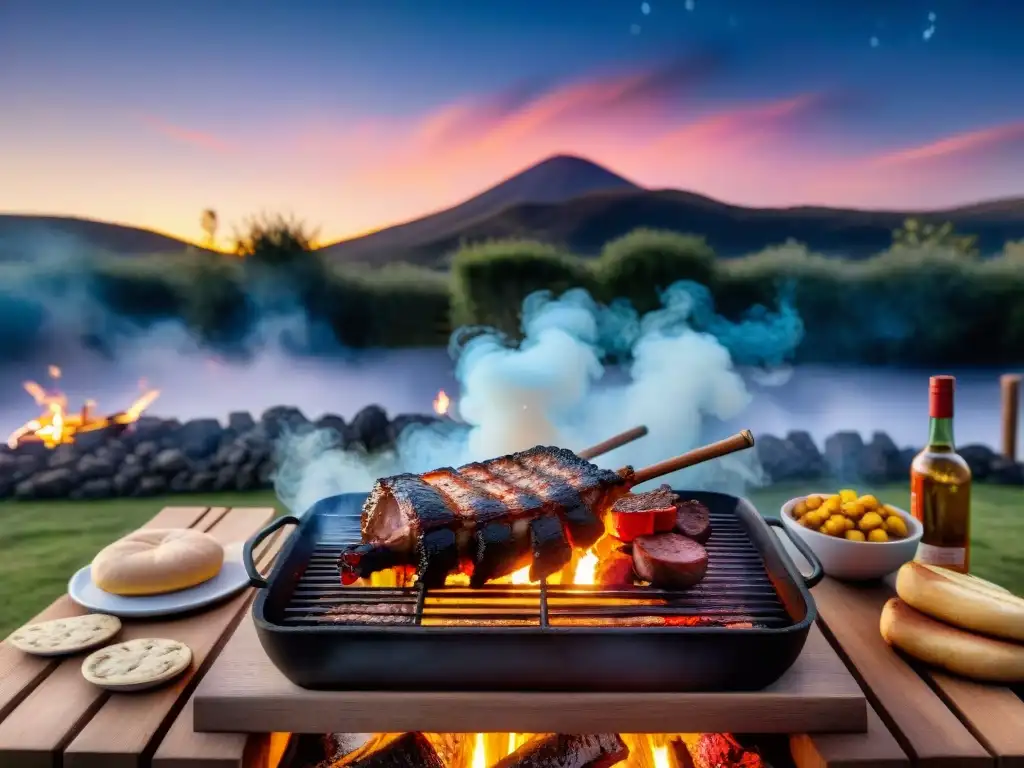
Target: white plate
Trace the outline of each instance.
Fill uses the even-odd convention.
[[[249,580],[241,559],[241,545],[225,546],[225,561],[219,573],[210,580],[194,587],[165,594],[146,596],[124,596],[108,593],[98,588],[92,581],[90,566],[85,566],[72,576],[68,585],[68,595],[76,603],[89,610],[124,617],[142,618],[174,615],[205,607],[236,594],[249,585]]]

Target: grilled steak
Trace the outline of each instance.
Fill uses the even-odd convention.
[[[505,523],[495,522],[478,529],[475,534],[476,550],[473,554],[473,567],[470,583],[471,587],[479,588],[491,580],[508,575],[530,564],[532,557],[532,546],[528,532],[516,534],[515,526]]]
[[[581,501],[590,510],[601,506],[610,492],[620,488],[625,491],[626,480],[615,472],[600,469],[564,448],[538,447],[529,450],[456,469],[444,468],[418,476],[407,474],[378,480],[363,508],[362,531],[364,542],[404,542],[410,550],[415,536],[438,527],[475,527],[476,521],[511,520],[521,516],[534,517],[554,508],[566,508]]]
[[[669,588],[693,586],[704,578],[708,565],[708,557],[707,552],[702,545],[675,532],[637,538],[633,543],[632,550],[635,570],[638,576],[656,586]]]
[[[363,543],[346,548],[339,559],[343,583],[350,583],[375,571],[397,565],[413,565],[427,587],[442,584],[446,574],[459,569],[471,572],[474,587],[517,570],[532,553],[534,574],[550,575],[570,561],[572,547],[589,548],[603,535],[602,511],[628,490],[628,476],[601,469],[563,448],[537,447],[530,450],[454,469],[442,468],[419,475],[405,474],[378,480],[363,507],[361,526]]]
[[[679,495],[674,492],[669,485],[663,484],[657,488],[650,491],[631,494],[622,498],[615,503],[612,510],[626,512],[662,508],[675,506],[680,500]]]
[[[702,544],[706,543],[711,535],[710,514],[708,508],[703,504],[693,500],[678,502],[676,506],[677,511],[675,529],[678,532]]]
[[[519,748],[494,764],[493,768],[599,768],[609,768],[625,760],[629,755],[628,747],[618,734],[590,734],[586,735],[564,734],[536,735]]]
[[[531,581],[538,581],[559,570],[571,560],[572,548],[565,536],[561,522],[554,516],[538,517],[530,522],[530,533],[533,558],[529,573]]]

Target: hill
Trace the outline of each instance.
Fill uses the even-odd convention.
[[[436,261],[438,255],[448,250],[451,243],[457,244],[463,232],[477,229],[486,222],[501,215],[504,210],[525,204],[546,204],[557,205],[588,194],[612,190],[628,192],[641,191],[641,187],[589,160],[567,155],[557,155],[542,161],[454,207],[360,237],[326,246],[324,252],[328,257],[349,261],[377,264],[397,260],[387,257],[389,253],[406,253],[410,260],[420,263]]]
[[[596,255],[606,242],[641,227],[664,229],[703,235],[718,254],[727,257],[742,255],[793,239],[822,254],[863,259],[891,246],[892,232],[911,216],[925,222],[952,222],[958,231],[976,235],[983,254],[999,252],[1006,241],[1024,237],[1024,198],[996,201],[937,211],[874,211],[817,207],[753,208],[731,205],[696,194],[673,190],[648,190],[635,188],[593,192],[559,202],[522,201],[489,215],[468,219],[454,214],[476,200],[423,219],[327,247],[324,253],[332,258],[376,265],[399,261],[428,265],[440,264],[463,243],[508,238],[530,238],[557,245],[581,255]]]
[[[328,245],[321,252],[331,260],[378,266],[399,261],[439,267],[463,243],[509,238],[530,238],[558,245],[580,255],[596,255],[605,243],[637,228],[646,227],[703,235],[718,254],[731,258],[794,239],[823,254],[862,259],[889,247],[893,231],[908,217],[939,223],[951,221],[959,231],[977,236],[983,254],[998,252],[1007,240],[1024,238],[1024,198],[992,201],[940,211],[871,211],[820,207],[746,208],[680,190],[647,190],[603,167],[577,156],[557,155],[536,164],[456,206],[364,236]],[[40,252],[38,235],[73,237],[103,251],[126,256],[182,252],[190,246],[184,241],[140,228],[68,217],[15,215],[0,215],[0,259],[33,258],[33,250]]]
[[[0,214],[0,260],[25,260],[38,258],[38,251],[65,238],[86,244],[94,249],[115,255],[134,256],[158,253],[176,253],[185,251],[190,247],[188,243],[173,237],[136,227],[73,217],[24,215],[20,214]]]

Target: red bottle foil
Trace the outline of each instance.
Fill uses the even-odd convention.
[[[955,386],[955,377],[946,375],[931,377],[929,383],[929,418],[952,418]]]

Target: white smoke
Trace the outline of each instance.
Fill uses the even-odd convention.
[[[678,283],[663,294],[664,307],[641,318],[620,303],[607,307],[599,305],[583,290],[573,290],[558,298],[542,293],[529,297],[523,307],[522,342],[512,347],[498,332],[480,332],[458,350],[456,374],[461,388],[456,398],[459,420],[465,423],[407,427],[394,452],[370,456],[340,448],[332,435],[319,432],[284,436],[278,446],[279,470],[274,484],[280,499],[293,511],[300,514],[321,498],[345,492],[367,492],[377,477],[402,472],[415,472],[487,458],[539,445],[557,445],[579,450],[635,426],[647,425],[648,436],[595,459],[602,467],[647,466],[721,436],[719,423],[740,417],[752,399],[735,366],[740,363],[773,367],[784,363],[802,338],[802,323],[787,304],[774,314],[760,308],[736,324],[714,314],[707,289],[692,283]],[[762,479],[754,451],[746,451],[656,480],[691,489],[712,489],[737,493]],[[604,361],[610,352],[628,353],[624,379]]]

